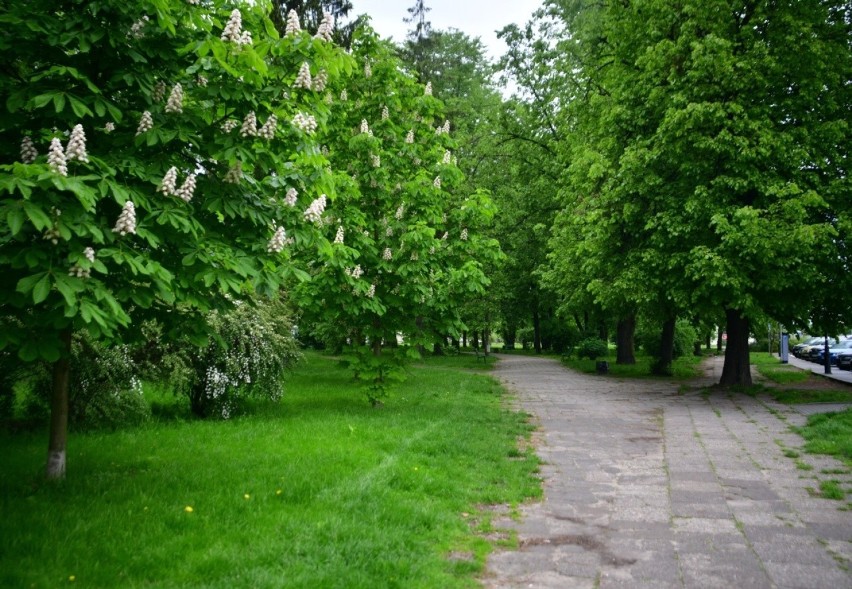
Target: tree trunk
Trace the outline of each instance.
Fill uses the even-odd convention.
[[[711,335],[712,335],[709,331],[706,335],[706,350],[710,351],[709,350],[711,349]]]
[[[471,337],[471,347],[475,349],[479,347],[479,340],[478,331],[473,331]]]
[[[719,385],[726,386],[739,385],[748,386],[752,384],[748,343],[749,331],[749,320],[742,315],[741,311],[734,309],[726,309],[726,316],[727,346],[726,344],[724,365]]]
[[[672,365],[674,349],[674,339],[676,318],[672,317],[664,322],[662,329],[659,358],[657,358],[652,366],[651,373],[657,375],[672,376]]]
[[[693,355],[699,357],[703,356],[702,351],[702,343],[699,339],[694,342]]]
[[[462,347],[465,348],[467,347],[467,331],[464,331],[462,334]]]
[[[534,348],[536,353],[539,354],[542,352],[541,331],[541,324],[540,317],[538,309],[534,309],[533,314],[534,340]]]
[[[636,363],[634,342],[635,326],[636,326],[635,315],[632,314],[618,321],[616,338],[617,352],[616,364],[627,364],[632,365]]]
[[[830,336],[826,335],[824,341],[824,374],[832,374],[829,351],[830,348],[829,337]]]
[[[723,330],[721,326],[717,326],[717,338],[716,347],[717,353],[721,353],[723,346]]]
[[[51,480],[60,480],[65,478],[66,470],[66,456],[69,395],[71,331],[66,329],[59,335],[63,345],[63,355],[53,364],[51,408],[48,455],[46,469],[46,479]]]

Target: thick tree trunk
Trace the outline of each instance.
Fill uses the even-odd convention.
[[[64,348],[62,357],[53,364],[51,406],[49,442],[46,470],[46,479],[51,480],[60,480],[65,478],[66,470],[66,458],[69,391],[71,330],[61,332],[60,337]]]
[[[636,363],[635,355],[634,338],[636,324],[635,315],[630,315],[618,321],[616,338],[617,352],[616,364],[627,364],[631,365]]]
[[[696,340],[694,343],[693,351],[693,355],[699,357],[703,355],[702,352],[702,343],[700,340]]]
[[[542,353],[541,330],[541,324],[540,315],[538,309],[534,309],[533,314],[534,342],[534,349],[536,353]]]
[[[462,334],[462,347],[467,347],[467,331],[464,331]]]
[[[724,365],[719,385],[726,386],[739,385],[750,386],[752,383],[748,342],[749,332],[749,320],[737,309],[726,309],[726,318],[727,346],[726,344]]]
[[[676,319],[674,317],[665,321],[663,325],[661,335],[660,354],[652,366],[652,374],[668,376],[672,375],[672,366],[674,347],[674,339]]]
[[[716,349],[717,353],[721,353],[723,346],[723,330],[721,326],[717,326],[717,334]]]
[[[711,348],[711,337],[712,335],[709,331],[706,335],[706,350],[708,350],[708,352]]]
[[[472,332],[471,341],[471,347],[475,349],[479,347],[479,338],[478,331],[474,331]]]

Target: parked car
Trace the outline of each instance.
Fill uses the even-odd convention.
[[[829,350],[829,360],[832,365],[837,364],[837,355],[841,352],[852,350],[852,339],[847,339],[835,344],[832,344]],[[825,353],[824,347],[817,353],[817,362],[824,363]]]
[[[791,351],[794,356],[801,359],[804,355],[804,350],[810,346],[817,345],[822,345],[824,341],[824,337],[811,337],[803,342],[797,344],[792,347]]]
[[[852,370],[852,349],[848,349],[840,352],[837,357],[837,365],[838,369],[845,370]]]

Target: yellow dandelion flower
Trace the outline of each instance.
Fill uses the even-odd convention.
[[[244,498],[247,500],[251,499],[250,498],[250,494],[246,494],[248,493],[244,494]]]
[[[276,495],[280,495],[282,494],[282,490],[281,489],[277,489],[279,490],[276,490]]]
[[[187,506],[183,509],[188,513],[192,513],[194,510],[192,506]]]
[[[76,579],[75,575],[70,575],[69,577],[69,581],[72,582],[74,582]]]

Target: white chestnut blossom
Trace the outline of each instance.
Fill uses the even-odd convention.
[[[115,124],[112,122],[106,122],[104,126],[104,132],[109,133],[115,130]]]
[[[288,13],[286,23],[285,32],[285,36],[295,35],[299,33],[301,30],[300,22],[298,13],[294,10],[291,9]]]
[[[448,238],[448,232],[444,232],[441,238],[442,241],[446,241]]]
[[[377,168],[380,167],[381,163],[380,156],[371,153],[370,157],[372,166]]]
[[[324,103],[328,105],[332,105],[334,100],[332,94],[329,92],[327,92],[324,97]]]
[[[234,9],[231,14],[229,20],[224,29],[221,36],[221,40],[233,42],[241,45],[242,26],[241,19],[241,14],[238,9]]]
[[[119,217],[112,231],[118,233],[123,236],[136,233],[136,220],[135,207],[132,201],[126,201],[123,207]]]
[[[200,87],[206,87],[208,84],[208,78],[202,75],[198,75],[196,79],[196,84]]]
[[[21,153],[21,161],[25,164],[30,164],[34,162],[38,155],[38,151],[36,149],[30,136],[24,136],[22,140],[20,149]]]
[[[340,94],[340,100],[343,101],[347,101],[348,99],[348,94],[346,90],[347,89],[343,89]]]
[[[400,204],[395,213],[395,218],[400,221],[403,217],[405,209],[405,205],[404,204]]]
[[[158,103],[163,101],[165,97],[166,85],[163,80],[158,80],[155,85],[153,89],[152,96],[153,101]]]
[[[431,82],[427,82],[427,83],[424,89],[424,95],[429,96],[431,96],[433,92]]]
[[[461,240],[465,241],[468,240],[468,230],[467,228],[463,228],[461,232],[461,237],[460,235]]]
[[[294,207],[296,206],[297,202],[298,193],[295,188],[292,187],[287,190],[284,201],[287,206]]]
[[[147,110],[142,113],[139,124],[137,129],[136,136],[145,133],[153,128],[153,120],[150,111]]]
[[[367,79],[371,78],[372,74],[371,66],[369,62],[365,62],[364,67],[364,75]]]
[[[360,133],[364,134],[365,133],[370,133],[369,125],[366,119],[362,119],[360,126]]]
[[[149,19],[148,15],[144,15],[132,25],[130,29],[129,35],[133,37],[138,39],[144,36],[143,30]]]
[[[448,165],[450,164],[452,159],[452,155],[450,151],[446,150],[444,153],[441,164]]]
[[[196,174],[191,174],[187,176],[187,177],[181,187],[178,189],[177,194],[180,198],[186,202],[190,202],[193,197],[196,186]]]
[[[304,217],[308,222],[319,223],[326,206],[327,198],[325,194],[323,194],[312,202],[304,213]]]
[[[165,112],[170,113],[182,113],[183,91],[182,87],[180,83],[176,83],[171,91],[165,108]]]
[[[65,154],[60,141],[58,138],[53,138],[51,141],[48,157],[48,163],[52,171],[63,176],[67,176],[67,166]]]
[[[323,18],[319,25],[315,38],[329,42],[332,40],[333,26],[333,16],[329,13],[324,13]]]
[[[388,108],[385,104],[382,109],[381,118],[383,120],[387,120],[389,117],[389,110]]]
[[[392,227],[388,226],[385,231],[385,236],[387,237],[391,237],[394,235],[394,231]]]
[[[375,296],[376,288],[375,284],[371,284],[366,294],[367,298],[372,298]]]
[[[95,251],[92,247],[86,247],[83,252],[84,257],[91,263],[94,263],[96,254]]]
[[[313,115],[309,115],[299,112],[293,117],[292,124],[299,129],[307,134],[311,134],[316,131],[318,125]]]
[[[413,251],[410,257],[411,262],[412,261],[418,261],[419,259],[419,255],[417,251]]]
[[[307,62],[303,62],[295,80],[293,86],[297,88],[303,88],[308,90],[312,90],[312,79],[309,66]]]
[[[441,180],[440,176],[436,176],[433,182],[433,186],[438,189],[441,189]]]
[[[414,132],[413,130],[409,130],[405,138],[405,143],[409,144],[413,144],[414,142]]]
[[[160,185],[157,190],[165,195],[177,195],[177,189],[176,185],[177,181],[177,171],[176,167],[171,167],[166,173]]]
[[[224,182],[234,184],[238,184],[241,180],[243,175],[242,168],[242,163],[239,160],[232,168],[231,166],[223,179]]]
[[[221,128],[224,133],[229,133],[235,129],[239,124],[236,120],[227,120],[222,123]]]
[[[450,132],[450,124],[449,120],[445,120],[442,130],[444,134],[449,134]]]
[[[327,70],[321,69],[314,78],[313,81],[312,88],[314,91],[321,92],[325,90],[328,80],[328,75]]]
[[[336,233],[336,235],[334,241],[335,244],[343,244],[344,240],[344,229],[342,226],[338,226]]]
[[[284,227],[277,227],[272,237],[269,241],[267,247],[267,253],[280,253],[284,248],[287,242],[286,232]]]
[[[261,128],[257,131],[257,135],[264,139],[269,140],[273,140],[277,126],[277,116],[273,113],[267,120]]]
[[[254,111],[250,111],[246,116],[243,121],[240,131],[240,135],[243,137],[251,136],[255,136],[258,134],[256,117]]]
[[[392,260],[392,252],[390,248],[385,248],[383,252],[383,260],[389,261]]]

